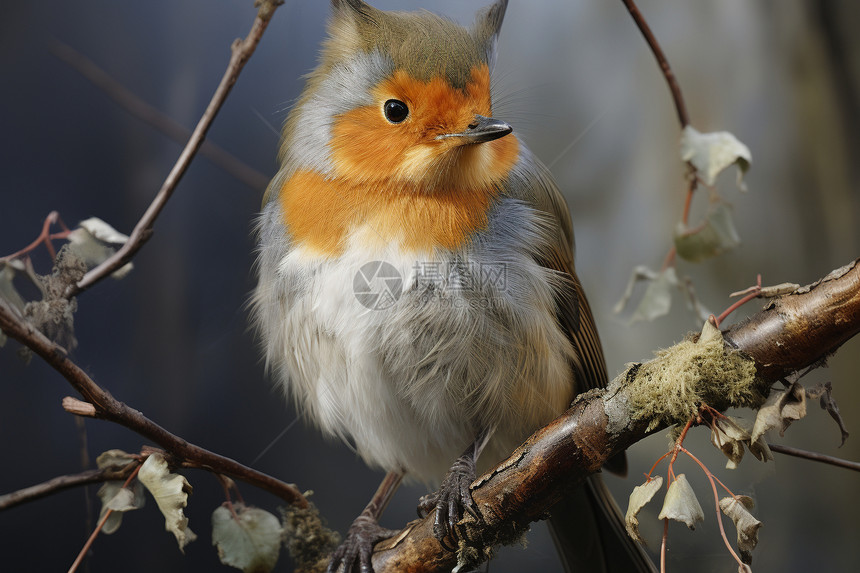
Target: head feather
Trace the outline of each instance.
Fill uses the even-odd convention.
[[[417,79],[427,81],[440,76],[456,87],[461,88],[470,80],[472,68],[483,63],[490,63],[495,42],[507,2],[502,0],[482,12],[474,29],[469,30],[450,20],[426,11],[414,12],[390,12],[378,10],[359,0],[333,0],[334,13],[329,30],[330,38],[323,55],[323,61],[336,62],[359,52],[379,52],[392,61],[394,69],[402,69]]]

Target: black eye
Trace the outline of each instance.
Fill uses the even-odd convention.
[[[384,115],[391,123],[400,123],[406,119],[409,113],[409,110],[407,106],[404,102],[394,99],[390,99],[384,103]]]

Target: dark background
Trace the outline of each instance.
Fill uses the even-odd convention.
[[[204,158],[195,160],[125,280],[103,282],[81,297],[75,323],[79,346],[72,357],[104,387],[169,430],[196,443],[315,492],[312,498],[333,527],[343,532],[381,479],[341,444],[327,443],[301,423],[266,379],[243,307],[254,284],[251,224],[263,190],[247,187]],[[704,305],[718,313],[730,303],[725,294],[748,287],[761,272],[765,283],[809,282],[860,255],[858,164],[860,42],[849,33],[859,11],[850,0],[821,2],[643,0],[640,6],[660,39],[684,91],[694,124],[701,131],[730,130],[751,147],[754,159],[747,195],[736,191],[728,174],[718,187],[734,205],[742,247],[702,265],[679,264],[679,272],[691,276]],[[55,208],[69,225],[94,215],[129,233],[180,153],[180,146],[129,114],[48,50],[53,41],[63,41],[91,59],[131,91],[182,124],[193,128],[223,72],[233,38],[246,35],[254,16],[251,0],[156,0],[137,2],[46,0],[5,4],[0,22],[0,214],[0,255],[16,251],[35,237],[45,216]],[[547,164],[577,141],[552,167],[570,204],[576,227],[579,271],[596,314],[611,373],[679,339],[698,324],[677,298],[669,318],[634,326],[611,312],[634,265],[660,266],[683,203],[683,167],[677,156],[677,120],[663,79],[621,2],[512,0],[500,39],[497,111]],[[860,563],[856,524],[857,474],[783,456],[766,465],[746,460],[738,471],[728,471],[700,429],[688,443],[733,491],[753,495],[762,527],[755,571],[854,571]],[[210,138],[260,172],[274,173],[278,129],[315,59],[329,3],[288,1],[275,18],[210,132]],[[0,350],[0,493],[11,491],[81,469],[81,441],[73,419],[59,408],[62,397],[72,393],[64,379],[37,359],[24,366],[12,341]],[[127,515],[118,533],[96,539],[89,571],[223,571],[210,544],[209,514],[224,499],[215,478],[204,472],[188,471],[194,490],[187,512],[198,539],[181,555],[154,504]],[[68,568],[91,530],[83,490],[72,490],[0,514],[0,547],[5,571],[60,571]],[[735,571],[720,541],[706,480],[694,465],[681,461],[705,508],[706,520],[693,534],[674,524],[670,529],[669,570]],[[809,381],[831,380],[850,430],[855,429],[860,403],[857,381],[860,345],[855,339]],[[826,414],[812,407],[807,419],[791,427],[782,442],[856,460],[860,455],[855,437],[838,450],[839,432]],[[492,564],[492,572],[560,571],[543,524],[534,526],[527,549],[506,548]],[[136,434],[105,422],[86,421],[87,451],[92,458],[111,447],[137,452],[144,443]],[[630,480],[609,479],[622,501],[668,444],[662,433],[632,449]],[[378,8],[428,8],[467,23],[485,1],[376,1]],[[412,518],[420,486],[401,490],[382,521],[393,528]],[[245,499],[274,512],[279,500],[240,484]],[[658,548],[660,527],[655,510],[643,518],[645,535]],[[46,273],[50,263],[42,252],[35,262]],[[289,425],[289,429],[264,456],[255,459]],[[704,210],[704,193],[698,197],[696,214]],[[292,570],[283,555],[277,570]],[[760,307],[752,302],[738,316]]]

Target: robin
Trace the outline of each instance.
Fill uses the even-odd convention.
[[[372,545],[394,534],[375,520],[403,477],[440,486],[436,492],[420,499],[419,513],[435,512],[434,533],[443,542],[458,538],[457,523],[466,512],[477,513],[469,488],[478,471],[499,462],[535,430],[563,412],[577,393],[607,384],[604,359],[592,315],[574,269],[572,228],[567,206],[547,168],[512,134],[512,126],[493,115],[490,75],[507,0],[499,0],[481,12],[470,29],[430,13],[383,12],[359,0],[332,0],[333,13],[320,61],[286,122],[280,156],[281,167],[267,189],[259,222],[259,280],[252,306],[269,369],[301,411],[327,435],[349,440],[368,464],[388,471],[385,481],[335,552],[328,571],[370,571]],[[581,571],[651,571],[653,566],[623,532],[623,523],[602,482],[594,476],[582,491],[553,511],[553,525],[564,563]]]

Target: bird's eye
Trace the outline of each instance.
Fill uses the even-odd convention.
[[[405,103],[399,100],[391,99],[385,102],[383,110],[384,110],[384,114],[388,121],[395,124],[403,122],[407,117],[409,113],[409,109]]]

